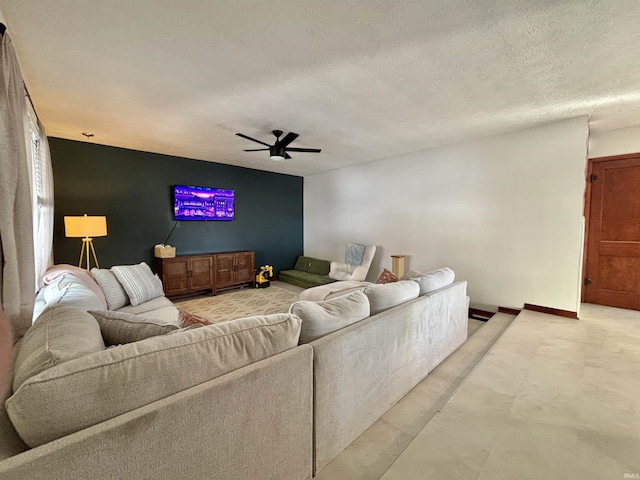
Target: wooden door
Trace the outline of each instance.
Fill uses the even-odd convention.
[[[603,159],[593,159],[590,178],[590,201],[589,205],[585,284],[583,297],[585,302],[630,309],[640,310],[640,154]]]
[[[190,275],[190,289],[195,290],[213,289],[212,284],[212,256],[208,256],[206,257],[195,257],[191,258],[190,263],[191,274]]]
[[[254,256],[254,252],[250,251],[245,252],[240,252],[236,254],[236,282],[239,283],[253,282],[255,279]]]

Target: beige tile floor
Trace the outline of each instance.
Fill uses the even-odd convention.
[[[640,312],[583,304],[579,321],[527,311],[520,314],[512,324],[509,316],[498,314],[479,330],[454,354],[317,475],[317,479],[372,479],[395,480],[428,479],[606,479],[640,478]]]

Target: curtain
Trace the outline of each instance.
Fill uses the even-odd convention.
[[[35,293],[35,278],[32,204],[25,138],[28,127],[24,86],[18,60],[7,32],[0,36],[0,304],[11,321],[15,337],[21,337],[31,324]]]

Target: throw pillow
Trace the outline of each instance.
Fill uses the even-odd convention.
[[[36,323],[27,331],[21,342],[15,362],[15,371],[13,385],[14,392],[28,379],[53,366],[105,349],[99,326],[95,319],[86,312],[70,306],[61,305],[50,307],[44,310],[38,318]]]
[[[178,312],[179,322],[181,327],[188,327],[194,325],[212,325],[212,323],[205,319],[193,314],[178,308]]]
[[[390,271],[389,270],[385,268],[378,278],[375,283],[378,284],[384,284],[388,283],[397,282],[398,281],[398,277]]]
[[[370,310],[368,298],[359,290],[350,294],[326,301],[316,302],[303,300],[293,303],[289,309],[289,313],[298,316],[302,321],[299,343],[308,343],[321,337],[364,319],[369,316]]]
[[[132,305],[135,306],[157,297],[164,295],[161,282],[153,273],[150,268],[144,261],[136,265],[115,266],[111,269],[124,288],[129,298]]]
[[[99,269],[95,267],[91,269],[91,273],[102,290],[106,299],[108,310],[116,310],[128,304],[129,304],[129,298],[122,285],[111,270],[107,269]]]
[[[169,333],[178,330],[178,326],[164,323],[159,323],[151,319],[128,313],[109,311],[90,311],[89,313],[94,316],[99,325],[105,344],[109,346],[136,342],[144,339]]]

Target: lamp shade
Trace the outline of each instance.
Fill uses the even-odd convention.
[[[87,216],[86,214],[83,216],[65,216],[64,219],[66,237],[81,237],[86,238],[106,236],[107,232],[106,216]]]

